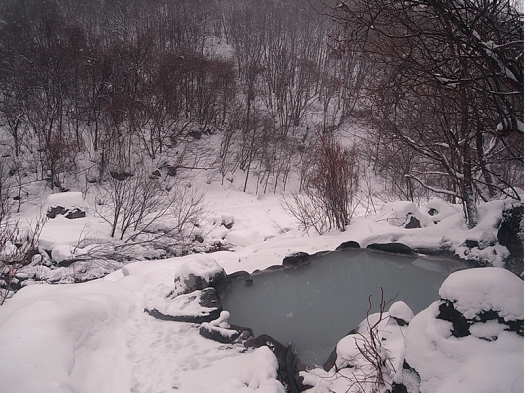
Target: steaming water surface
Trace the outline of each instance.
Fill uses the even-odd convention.
[[[322,365],[339,340],[366,318],[371,295],[372,312],[378,312],[383,287],[385,302],[392,299],[403,300],[416,313],[427,307],[434,301],[439,299],[438,289],[449,273],[467,266],[456,260],[397,256],[363,250],[334,251],[312,261],[309,265],[296,269],[289,269],[252,275],[253,285],[247,286],[244,279],[234,281],[232,292],[221,300],[224,308],[231,313],[230,323],[253,328],[255,336],[266,333],[284,344],[293,344],[303,362],[310,365]]]

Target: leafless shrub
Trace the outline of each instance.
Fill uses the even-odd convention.
[[[382,335],[379,328],[381,323],[389,316],[385,314],[385,309],[387,304],[384,299],[384,295],[383,288],[381,288],[381,300],[379,305],[380,309],[378,317],[376,321],[371,321],[370,316],[370,312],[372,308],[371,299],[371,295],[369,298],[369,307],[366,320],[367,326],[366,334],[359,333],[355,340],[356,346],[363,357],[371,367],[371,372],[365,376],[364,381],[374,386],[374,390],[378,391],[390,383],[385,378],[385,374],[390,374],[395,371],[392,362],[388,357],[382,343]]]
[[[126,243],[135,243],[140,236],[148,234],[148,241],[154,241],[161,237],[177,235],[182,235],[186,226],[197,222],[203,211],[204,194],[192,188],[182,185],[177,185],[174,180],[152,177],[148,171],[142,168],[136,170],[134,174],[121,177],[114,175],[105,183],[101,185],[98,199],[101,204],[95,206],[96,213],[111,225],[111,237],[115,237],[118,231],[119,238]],[[169,217],[171,222],[168,228],[157,232],[155,226],[161,222],[164,217]]]
[[[3,220],[5,217],[0,216],[0,306],[12,295],[11,288],[16,275],[22,267],[29,265],[32,261],[34,256],[38,254],[38,241],[40,233],[44,223],[44,219],[40,219],[26,230],[21,230],[17,223],[13,224]]]
[[[371,393],[388,392],[391,388],[391,383],[388,377],[393,375],[396,371],[387,351],[384,346],[383,341],[384,332],[382,331],[389,316],[385,311],[387,306],[392,300],[386,302],[384,299],[384,291],[381,287],[381,299],[379,305],[379,312],[371,314],[372,305],[371,300],[371,296],[369,296],[369,306],[366,319],[359,327],[353,337],[356,349],[350,357],[341,359],[343,364],[336,365],[335,370],[338,378],[344,378],[348,384],[347,392],[362,393]]]
[[[282,204],[284,210],[299,220],[304,229],[313,228],[320,234],[334,228],[344,231],[349,222],[353,211],[354,197],[357,191],[359,177],[358,173],[357,152],[355,148],[345,148],[331,135],[318,133],[318,143],[314,147],[314,163],[307,175],[302,195],[295,194],[283,199]]]
[[[281,199],[281,205],[284,211],[298,220],[302,229],[306,231],[312,228],[320,235],[330,229],[326,214],[322,208],[322,202],[316,193],[306,190],[303,194],[293,193],[288,196]]]

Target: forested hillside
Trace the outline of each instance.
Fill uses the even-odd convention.
[[[519,198],[513,187],[523,187],[523,17],[511,1],[470,1],[458,6],[455,1],[398,3],[380,0],[335,4],[310,3],[304,0],[267,1],[132,0],[128,1],[6,0],[0,6],[0,110],[2,195],[23,203],[26,185],[44,178],[52,190],[85,189],[94,184],[118,199],[122,188],[144,188],[142,199],[150,199],[187,180],[192,169],[207,169],[210,180],[226,181],[232,173],[243,173],[245,191],[250,176],[257,177],[257,194],[284,190],[291,176],[299,180],[300,188],[312,202],[331,191],[341,178],[343,199],[335,192],[332,198],[336,205],[328,227],[344,229],[352,210],[351,196],[361,186],[379,178],[392,198],[418,201],[434,194],[464,206],[469,227],[477,224],[476,203],[504,195]],[[341,145],[338,135],[359,120],[369,130]],[[289,205],[298,210],[303,200],[295,193]],[[159,178],[168,179],[168,185],[157,186]],[[346,168],[342,174],[331,167]]]

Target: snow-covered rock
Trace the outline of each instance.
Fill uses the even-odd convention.
[[[203,322],[199,329],[199,334],[203,337],[222,343],[229,344],[237,342],[242,342],[253,337],[253,331],[248,328],[243,328],[229,324],[230,313],[227,311],[222,311],[217,319],[210,322]]]
[[[370,315],[354,330],[338,342],[336,348],[323,368],[300,373],[304,383],[313,387],[307,392],[385,392],[387,387],[391,386],[396,371],[402,367],[404,346],[403,345],[409,322],[413,318],[413,313],[403,301],[393,303],[388,312],[376,313]]]
[[[187,294],[197,290],[201,290],[212,286],[220,296],[230,285],[230,280],[225,271],[213,258],[203,255],[197,255],[184,264],[176,271],[174,281],[174,288],[173,295]]]
[[[486,268],[470,269],[456,272],[450,275],[443,283],[439,291],[441,299],[449,301],[453,303],[455,309],[468,319],[474,319],[478,315],[484,312],[494,311],[506,321],[515,320],[523,320],[523,281],[505,269],[488,267]]]
[[[420,210],[415,203],[407,201],[388,202],[382,207],[378,215],[378,219],[383,220],[394,226],[407,226],[411,221],[413,222],[412,218],[416,219],[419,223],[423,227],[428,225],[430,221],[427,215],[420,211]]]
[[[524,387],[523,372],[523,281],[508,271],[498,268],[478,268],[452,273],[443,284],[439,292],[442,300],[436,302],[413,318],[408,329],[405,342],[405,356],[403,368],[396,373],[395,382],[405,387],[409,393],[430,392],[440,393],[451,392],[476,392],[497,393],[522,392]]]

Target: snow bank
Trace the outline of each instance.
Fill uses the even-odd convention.
[[[10,393],[113,392],[124,392],[123,382],[130,377],[124,350],[125,344],[124,324],[135,307],[130,293],[114,283],[99,282],[86,285],[40,286],[31,286],[20,290],[14,298],[0,309],[0,378],[3,392]]]
[[[523,281],[510,272],[504,269],[487,267],[482,269],[472,269],[456,272],[450,275],[443,283],[438,293],[442,299],[451,300],[454,304],[454,308],[460,312],[468,319],[473,319],[477,315],[484,311],[494,310],[502,317],[506,320],[516,320],[523,319]]]
[[[57,206],[61,206],[67,209],[76,208],[74,207],[83,208],[85,203],[85,202],[81,192],[63,192],[49,195],[43,206],[45,208]]]
[[[516,393],[523,392],[523,338],[512,332],[498,331],[498,338],[494,341],[486,341],[473,335],[459,339],[450,336],[450,322],[436,319],[438,312],[438,304],[436,303],[417,315],[411,322],[405,343],[406,359],[408,364],[416,370],[420,378],[420,383],[415,382],[405,375],[397,381],[406,384],[409,392],[423,392],[446,393],[453,392],[500,393]]]
[[[522,392],[524,387],[523,372],[523,336],[509,330],[509,326],[496,319],[482,321],[479,316],[488,311],[496,311],[505,321],[521,319],[523,324],[523,282],[510,272],[497,268],[481,268],[462,271],[451,274],[443,284],[439,292],[444,300],[438,301],[414,317],[409,326],[405,342],[405,360],[409,367],[400,371],[396,376],[396,382],[402,383],[408,388],[408,392],[425,392],[446,393],[450,392],[503,393]],[[445,300],[451,301],[455,309],[468,319],[469,332],[458,337],[454,332],[453,323],[443,319],[441,307]]]
[[[407,201],[388,202],[383,206],[378,214],[378,219],[385,220],[390,224],[394,226],[402,226],[408,223],[411,216],[415,217],[420,222],[421,226],[427,226],[430,221],[427,215],[421,212],[415,203]]]

